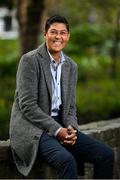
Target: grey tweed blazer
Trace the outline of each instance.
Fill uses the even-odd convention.
[[[50,61],[45,44],[42,44],[40,47],[22,56],[22,57],[19,63],[16,80],[16,88],[15,97],[11,113],[10,128],[10,139],[11,147],[14,159],[19,172],[26,176],[28,175],[35,161],[37,154],[40,137],[43,131],[46,131],[52,136],[55,132],[60,126],[50,115],[51,105],[51,97],[52,91],[51,82]],[[65,127],[66,127],[70,124],[78,129],[76,114],[75,101],[75,89],[77,76],[76,69],[76,65],[70,58],[65,55],[65,62],[62,67],[61,85],[62,89],[61,88],[62,96],[62,120]]]

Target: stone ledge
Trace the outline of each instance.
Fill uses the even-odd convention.
[[[10,140],[6,140],[8,141],[0,141],[0,161],[3,161],[8,160],[9,156],[10,142]]]
[[[89,123],[82,125],[79,126],[81,131],[83,131],[85,133],[90,134],[94,132],[98,132],[105,131],[109,129],[114,129],[118,128],[116,129],[120,128],[120,118],[118,118],[116,119],[104,121],[101,121]]]
[[[107,121],[102,121],[90,123],[83,125],[81,125],[79,126],[81,131],[87,134],[103,141],[109,144],[114,148],[116,156],[114,178],[119,179],[120,177],[120,118],[116,119],[115,119]],[[10,146],[10,141],[9,140],[5,141],[0,141],[0,179],[27,179],[52,179],[56,178],[56,172],[45,163],[42,164],[44,165],[40,168],[38,162],[36,162],[35,166],[34,166],[32,171],[29,176],[25,178],[20,174],[19,173],[16,168],[11,155]],[[86,163],[85,178],[92,178],[92,172],[93,166],[87,163]]]

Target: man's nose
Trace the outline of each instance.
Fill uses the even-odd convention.
[[[61,33],[59,32],[56,33],[56,38],[57,38],[61,37]]]

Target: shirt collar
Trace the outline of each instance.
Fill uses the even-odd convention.
[[[63,52],[61,50],[60,57],[60,63],[64,63],[65,59]],[[47,51],[49,55],[51,62],[51,63],[55,62],[54,58],[53,58],[48,49],[47,50]]]

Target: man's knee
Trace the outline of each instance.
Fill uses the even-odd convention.
[[[112,163],[114,162],[114,152],[112,148],[108,146],[104,149],[103,154],[104,159],[103,157],[103,159],[108,161]]]
[[[115,156],[114,152],[112,148],[109,148],[107,155],[107,156],[109,159],[109,161],[110,159],[113,163]]]
[[[65,152],[63,151],[61,151],[57,154],[59,154],[59,157],[61,157],[57,162],[56,166],[58,175],[60,179],[64,179],[62,178],[69,179],[77,179],[77,166],[76,161],[71,153],[65,151]]]
[[[76,166],[76,161],[72,154],[68,152],[61,152],[63,151],[59,152],[59,159],[60,163],[67,165],[69,164],[69,166],[77,167]]]

